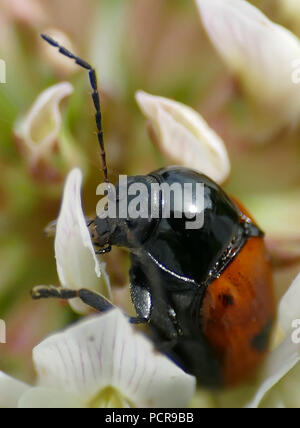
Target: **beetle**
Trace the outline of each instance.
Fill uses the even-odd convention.
[[[152,185],[156,184],[158,189],[152,200],[158,213],[155,217],[149,212],[146,218],[97,217],[88,224],[99,254],[109,253],[113,245],[129,249],[131,259],[130,278],[131,296],[137,315],[129,320],[134,324],[149,324],[156,348],[167,355],[187,372],[195,376],[201,386],[213,388],[238,384],[250,376],[261,364],[267,352],[275,310],[274,305],[271,267],[264,241],[264,234],[241,203],[228,195],[209,177],[184,167],[175,166],[162,168],[147,175],[129,177],[126,185],[143,184],[151,193]],[[179,217],[173,197],[169,217],[165,218],[162,213],[166,200],[161,184],[166,184],[171,187],[174,183],[195,185],[200,184],[203,189],[204,201],[200,211],[193,198]],[[100,312],[112,309],[114,305],[91,289],[69,290],[56,287],[35,287],[32,292],[33,299],[50,298],[70,299],[78,297],[85,303]],[[96,118],[105,182],[109,183],[103,139],[100,103],[95,70],[86,62],[70,52],[50,37],[42,34],[43,39],[89,72],[93,100],[96,110]],[[204,215],[204,227],[188,230],[185,221],[197,214]],[[116,186],[116,194],[120,194],[120,186]]]

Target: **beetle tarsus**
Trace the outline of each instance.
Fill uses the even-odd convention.
[[[50,286],[37,286],[31,291],[31,295],[34,300],[36,300],[52,298],[64,300],[70,300],[75,298],[79,298],[82,302],[99,312],[104,312],[114,308],[113,304],[110,302],[103,296],[96,292],[92,290],[84,289],[76,290],[72,290],[60,287]]]
[[[94,291],[87,289],[80,289],[78,293],[78,297],[82,300],[82,302],[99,312],[105,312],[114,308],[114,305],[102,295]]]
[[[55,298],[59,299],[66,300],[72,299],[78,297],[78,291],[76,290],[71,290],[53,286],[37,286],[31,291],[31,295],[34,300],[37,300],[51,298]]]
[[[150,319],[138,317],[132,317],[128,319],[131,324],[139,325],[137,324],[148,324],[150,321]]]

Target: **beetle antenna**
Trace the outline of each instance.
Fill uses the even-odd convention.
[[[41,34],[42,39],[52,46],[58,49],[59,53],[75,61],[75,63],[89,72],[89,77],[91,86],[93,91],[92,93],[92,97],[96,112],[95,118],[98,132],[97,133],[102,161],[104,177],[106,183],[109,183],[108,177],[108,173],[106,159],[102,126],[102,119],[100,99],[97,82],[97,77],[95,69],[88,63],[82,59],[76,56],[53,39],[47,35]]]

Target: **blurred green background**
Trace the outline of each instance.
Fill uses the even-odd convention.
[[[39,284],[58,284],[52,240],[45,237],[43,230],[58,214],[64,177],[72,165],[60,159],[55,159],[59,174],[55,181],[50,181],[41,174],[33,174],[18,147],[13,131],[16,120],[26,113],[42,90],[62,80],[70,81],[75,87],[75,93],[62,104],[63,124],[59,137],[77,154],[78,164],[86,172],[83,196],[85,211],[88,215],[94,215],[97,199],[95,190],[102,177],[87,75],[80,68],[75,72],[63,66],[58,66],[53,57],[45,55],[46,46],[39,38],[40,32],[55,28],[69,36],[76,52],[96,66],[100,80],[105,137],[110,178],[114,183],[120,173],[133,174],[146,173],[167,163],[153,146],[146,132],[145,121],[134,100],[135,92],[140,89],[159,95],[173,98],[194,107],[222,137],[226,143],[232,163],[232,177],[225,188],[242,200],[265,227],[285,238],[289,247],[291,235],[294,247],[299,244],[300,228],[296,231],[300,205],[299,130],[284,130],[264,144],[258,144],[253,135],[253,121],[246,101],[235,80],[226,69],[208,39],[202,27],[194,2],[189,0],[45,0],[0,0],[0,57],[7,62],[7,83],[0,85],[0,316],[7,323],[7,345],[0,345],[0,369],[24,380],[32,379],[31,350],[46,335],[76,319],[68,306],[52,301],[33,303],[29,294],[32,287]],[[121,250],[115,250],[106,258],[112,284],[116,287],[127,286],[128,259]],[[281,295],[299,269],[299,265],[289,265],[275,269],[277,297]],[[279,16],[275,1],[254,1],[253,3],[278,22],[290,25]],[[292,223],[286,235],[281,229],[290,219]]]

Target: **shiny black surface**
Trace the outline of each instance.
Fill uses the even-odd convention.
[[[199,208],[199,214],[204,214],[204,223],[202,228],[190,230],[186,228],[187,218],[183,212],[182,218],[175,218],[175,210],[178,215],[178,203],[171,197],[170,202],[171,212],[170,218],[161,218],[165,195],[162,190],[156,193],[155,200],[160,213],[159,218],[138,219],[122,218],[95,221],[100,243],[127,247],[131,253],[131,264],[130,275],[132,299],[138,318],[149,322],[157,347],[168,355],[188,372],[196,376],[200,385],[214,387],[223,384],[221,363],[216,357],[203,333],[201,309],[206,290],[210,283],[221,274],[226,267],[237,255],[250,236],[260,236],[261,231],[244,216],[236,205],[219,186],[207,177],[186,168],[178,167],[168,167],[152,173],[147,176],[129,177],[129,183],[143,183],[150,189],[152,183],[171,185],[178,182],[183,187],[187,182],[193,185],[202,184],[204,192],[204,205]],[[191,210],[195,215],[195,201],[191,199]]]
[[[173,216],[169,219],[161,219],[159,225],[148,240],[144,246],[159,263],[178,274],[194,280],[199,284],[206,281],[207,277],[226,250],[236,237],[243,239],[244,228],[240,220],[241,212],[220,187],[205,176],[181,167],[174,167],[160,170],[152,175],[169,184],[176,182],[182,184],[187,183],[199,183],[204,185],[204,224],[202,228],[197,230],[186,230],[186,218],[177,219]]]

